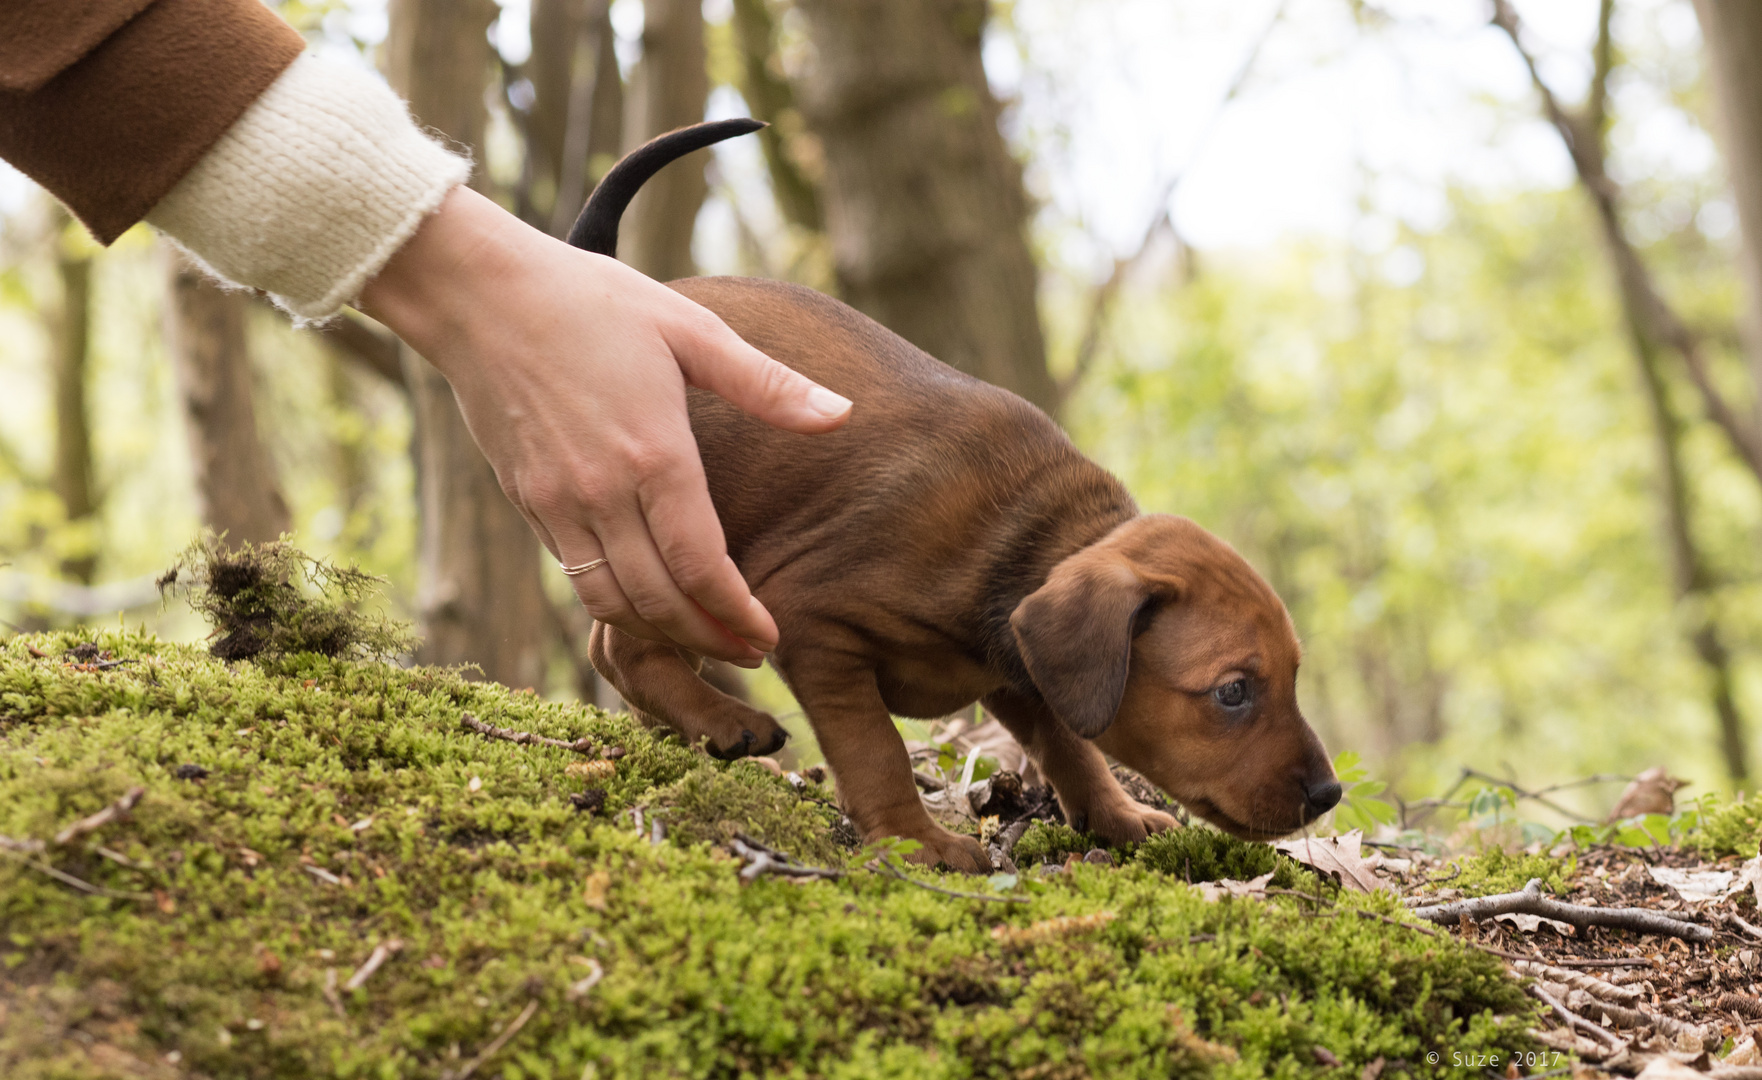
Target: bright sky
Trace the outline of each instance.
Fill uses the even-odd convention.
[[[1190,243],[1205,249],[1266,247],[1294,235],[1348,236],[1376,248],[1398,218],[1421,227],[1439,224],[1448,181],[1493,188],[1565,185],[1569,164],[1553,132],[1536,120],[1526,75],[1503,35],[1487,25],[1487,0],[1381,0],[1382,17],[1355,27],[1349,0],[1015,0],[1013,29],[999,28],[987,47],[987,66],[1000,92],[1016,99],[1012,133],[1032,155],[1031,184],[1056,221],[1076,224],[1060,253],[1080,263],[1104,258],[1088,235],[1112,250],[1129,251],[1154,213],[1156,196],[1176,174],[1184,176],[1174,198],[1175,224]],[[1703,174],[1715,158],[1711,142],[1654,92],[1634,80],[1616,90],[1618,162],[1632,174],[1664,171]],[[1519,4],[1553,85],[1570,101],[1583,92],[1597,0],[1528,0]],[[1689,0],[1624,0],[1616,32],[1632,53],[1692,50],[1698,31]],[[750,216],[763,223],[761,168],[755,145],[724,147],[724,169]],[[384,33],[384,0],[359,0],[334,26],[372,40]],[[506,0],[497,42],[512,60],[524,54],[526,0]],[[713,265],[731,256],[726,207],[706,213],[705,260]],[[1219,102],[1257,40],[1266,39],[1243,93],[1220,114]],[[0,177],[0,211],[19,204],[31,186],[9,170]],[[613,13],[621,36],[640,32],[639,0],[618,0]],[[712,102],[712,114],[732,113],[740,102],[725,92]],[[1730,230],[1729,213],[1714,209],[1708,231]],[[706,15],[725,19],[729,0],[706,0]]]

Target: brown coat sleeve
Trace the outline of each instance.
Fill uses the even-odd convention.
[[[105,245],[141,219],[189,170],[304,49],[304,39],[257,0],[0,0],[0,156],[62,200]]]

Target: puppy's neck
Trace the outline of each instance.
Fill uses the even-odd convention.
[[[988,552],[986,584],[979,635],[986,661],[1004,676],[1012,690],[1037,696],[1010,626],[1010,617],[1022,600],[1045,584],[1053,568],[1072,555],[1098,541],[1141,512],[1118,479],[1088,460],[1074,454],[1072,460],[1055,464],[1033,483],[1022,485],[1016,499],[999,507],[1000,525]]]

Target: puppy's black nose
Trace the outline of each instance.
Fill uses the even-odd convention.
[[[1343,792],[1342,785],[1336,780],[1330,779],[1322,783],[1305,785],[1305,793],[1308,809],[1315,816],[1319,816],[1335,807],[1341,799]]]

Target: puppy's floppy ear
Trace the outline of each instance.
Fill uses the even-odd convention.
[[[1055,568],[1045,585],[1021,601],[1010,618],[1012,630],[1031,679],[1054,714],[1077,734],[1092,739],[1108,729],[1120,708],[1129,671],[1132,642],[1142,613],[1156,600],[1174,597],[1182,583],[1160,576],[1148,581],[1118,552],[1082,551]]]

